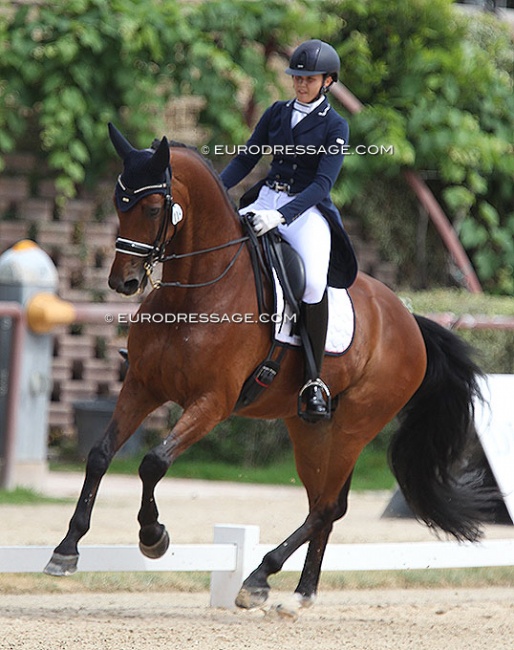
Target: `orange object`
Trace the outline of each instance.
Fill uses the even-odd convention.
[[[28,326],[34,333],[43,334],[50,332],[55,326],[70,324],[76,319],[76,312],[72,303],[67,302],[52,294],[48,293],[38,293],[31,298],[27,304],[27,309],[26,313]]]

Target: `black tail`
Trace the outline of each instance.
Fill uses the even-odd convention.
[[[419,389],[399,415],[400,427],[393,437],[389,451],[390,465],[404,495],[415,515],[431,527],[436,527],[460,540],[476,541],[481,536],[481,523],[486,520],[497,493],[484,487],[481,473],[465,467],[467,448],[477,440],[474,422],[474,400],[482,398],[477,380],[484,374],[471,358],[469,345],[451,332],[426,318],[415,316],[426,345],[428,362],[426,375]]]

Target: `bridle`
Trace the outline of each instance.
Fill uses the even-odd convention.
[[[125,194],[136,196],[143,192],[147,193],[153,189],[157,193],[162,193],[164,189],[165,199],[165,204],[162,218],[156,238],[153,244],[149,244],[121,237],[117,237],[115,243],[115,251],[138,257],[146,258],[145,264],[149,264],[154,265],[162,256],[165,247],[168,242],[163,241],[166,231],[166,226],[171,217],[173,206],[173,202],[171,190],[171,169],[169,166],[166,170],[165,182],[149,186],[145,186],[135,189],[131,189],[125,186],[121,179],[121,175],[118,177],[117,182]],[[170,239],[174,237],[175,231]]]
[[[159,184],[133,189],[127,188],[123,183],[120,175],[117,181],[124,193],[135,196],[144,192],[146,196],[150,190],[155,190],[155,193],[164,193],[165,199],[165,204],[158,232],[153,244],[149,244],[126,238],[117,237],[115,241],[115,248],[116,252],[143,258],[145,273],[153,289],[164,287],[197,288],[213,285],[222,279],[234,265],[249,237],[244,236],[217,246],[187,253],[166,255],[165,251],[168,245],[176,235],[178,223],[182,220],[182,208],[173,201],[171,186],[172,173],[171,166],[168,166],[165,173],[165,181]],[[152,274],[156,264],[218,251],[237,244],[240,246],[221,274],[210,280],[199,283],[183,283],[178,281],[164,282],[154,279]],[[166,239],[167,226],[170,221],[173,226],[173,233]]]

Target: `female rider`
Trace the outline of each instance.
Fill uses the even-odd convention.
[[[299,254],[305,265],[306,286],[301,305],[301,315],[312,346],[317,376],[306,376],[301,395],[304,408],[301,414],[308,422],[330,417],[328,406],[328,388],[320,379],[328,322],[327,285],[348,288],[356,278],[357,266],[352,246],[342,224],[340,214],[330,198],[330,191],[340,171],[349,134],[347,122],[330,106],[325,96],[329,88],[338,78],[340,60],[334,48],[319,40],[310,40],[301,44],[292,55],[286,73],[292,76],[295,99],[276,102],[266,110],[247,143],[245,150],[236,156],[221,173],[221,178],[227,190],[236,185],[251,171],[266,150],[271,150],[273,157],[268,174],[242,198],[241,205],[245,212],[253,212],[252,226],[259,237],[275,227]]]

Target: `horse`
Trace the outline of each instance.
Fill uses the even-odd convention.
[[[233,413],[244,383],[270,349],[270,324],[262,319],[233,318],[237,315],[258,314],[258,302],[250,246],[233,203],[210,164],[195,149],[168,142],[166,136],[151,150],[136,150],[114,126],[110,125],[111,139],[125,166],[117,185],[132,174],[136,190],[124,186],[126,206],[115,203],[119,219],[119,234],[108,282],[113,291],[129,296],[143,289],[149,280],[155,285],[143,301],[128,333],[128,370],[110,423],[87,457],[83,487],[65,537],[55,549],[45,571],[52,575],[69,575],[78,568],[78,543],[88,530],[97,491],[115,453],[154,409],[169,401],[182,406],[182,415],[162,442],[144,455],[139,467],[143,495],[138,515],[140,552],[151,558],[161,557],[169,546],[169,534],[159,519],[154,490],[178,456]],[[256,400],[237,411],[238,416],[284,420],[291,439],[297,470],[308,497],[308,513],[303,524],[265,557],[257,568],[244,580],[235,603],[242,608],[263,607],[270,593],[269,579],[301,545],[308,544],[304,567],[294,594],[277,608],[285,612],[311,605],[316,599],[323,557],[334,522],[345,516],[353,469],[363,448],[395,417],[400,424],[390,443],[391,468],[411,509],[426,524],[459,540],[476,541],[480,537],[491,499],[479,476],[469,471],[464,481],[458,471],[466,464],[466,449],[476,436],[473,419],[474,400],[480,397],[480,369],[473,360],[468,346],[452,332],[423,317],[412,314],[394,292],[374,278],[360,272],[349,290],[355,313],[355,335],[345,355],[325,357],[321,376],[334,395],[332,418],[314,423],[305,422],[297,413],[297,395],[303,379],[303,358],[300,349],[285,349],[281,367],[273,382]],[[151,274],[156,263],[162,263],[162,280],[156,283]],[[264,276],[264,295],[269,300],[271,287]],[[226,315],[214,322],[200,315]],[[175,315],[168,325],[164,315]]]

